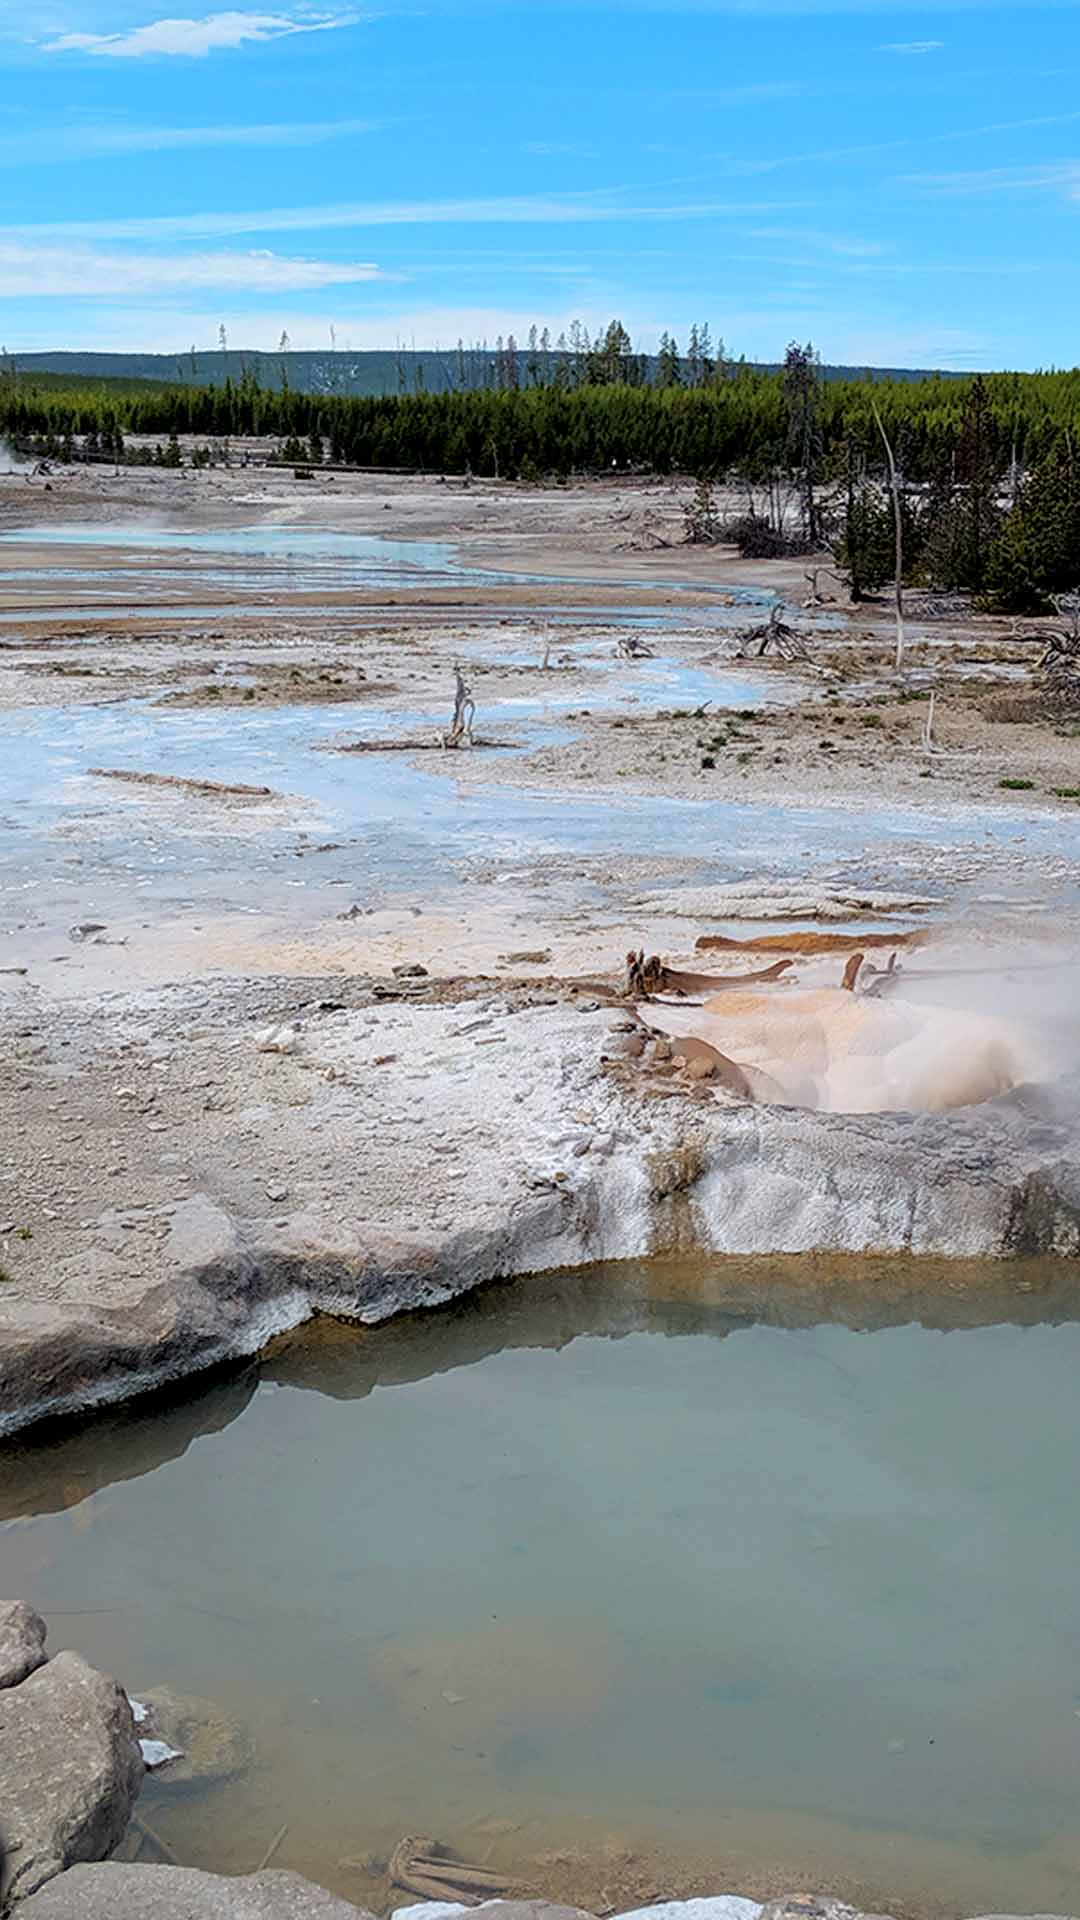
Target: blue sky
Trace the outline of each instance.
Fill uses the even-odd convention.
[[[214,345],[222,323],[234,347],[275,348],[284,329],[295,348],[448,345],[582,319],[592,330],[618,314],[643,347],[706,319],[732,352],[775,359],[790,338],[812,339],[829,361],[950,367],[1072,365],[1080,358],[1080,2],[886,6],[875,0],[622,0],[615,6],[544,0],[418,0],[415,6],[218,5],[182,0],[0,0],[0,339],[13,351],[71,347],[179,352]]]

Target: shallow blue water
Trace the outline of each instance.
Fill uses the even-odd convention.
[[[851,1875],[898,1898],[933,1890],[945,1911],[1069,1910],[1080,1759],[1077,1641],[1080,1328],[1058,1277],[1023,1268],[1023,1292],[1003,1270],[815,1262],[808,1298],[804,1262],[696,1262],[535,1280],[379,1333],[315,1328],[242,1380],[148,1417],[130,1416],[12,1452],[0,1467],[0,1512],[24,1523],[1,1536],[9,1584],[136,1691],[159,1682],[211,1698],[255,1728],[261,1766],[216,1795],[171,1798],[165,1780],[149,1790],[148,1813],[192,1864],[243,1871],[282,1822],[290,1829],[279,1860],[349,1891],[340,1855],[389,1848],[405,1832],[432,1832],[469,1854],[474,1820],[501,1816],[504,1858],[590,1834],[660,1832],[710,1854],[731,1873],[788,1859],[794,1884]],[[830,1289],[831,1309],[815,1306],[814,1284]],[[1040,1325],[1039,1291],[1056,1296]]]
[[[1065,816],[1037,814],[942,816],[896,808],[773,806],[715,799],[687,800],[628,795],[565,796],[508,785],[460,785],[447,759],[318,751],[342,740],[399,735],[433,737],[442,717],[426,713],[372,714],[354,706],[167,710],[131,701],[109,705],[0,715],[0,851],[7,901],[55,896],[82,912],[117,911],[116,888],[218,908],[268,906],[284,888],[344,883],[367,898],[465,877],[477,862],[505,862],[508,869],[547,854],[672,854],[706,861],[717,879],[805,872],[806,858],[881,858],[909,846],[966,849],[1021,848],[1031,854],[1075,855],[1075,823]],[[121,767],[268,786],[296,804],[228,813],[215,804],[88,777],[92,766]],[[489,731],[530,746],[568,737],[560,703],[523,700],[495,713]],[[300,827],[314,840],[344,843],[298,870],[294,861]],[[761,690],[735,676],[735,700],[750,707]],[[654,702],[672,699],[657,662]]]
[[[401,587],[439,582],[449,585],[563,584],[570,576],[477,567],[463,561],[456,543],[274,525],[192,530],[150,525],[29,526],[0,532],[0,552],[27,544],[100,550],[127,548],[162,559],[186,553],[270,562],[254,575],[200,565],[184,567],[154,566],[154,580],[238,586],[243,581],[264,587],[276,581],[294,591],[354,584]],[[123,569],[98,565],[56,568],[22,567],[0,568],[0,582],[69,581],[83,585],[132,583]],[[636,581],[629,577],[621,584],[732,597],[742,604],[768,603],[776,596],[744,587],[732,588],[701,581]]]

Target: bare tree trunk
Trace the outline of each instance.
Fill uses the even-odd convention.
[[[893,508],[895,540],[895,597],[896,641],[895,670],[899,672],[903,659],[905,640],[902,574],[903,570],[903,528],[900,496],[894,454],[876,404],[873,404],[873,413],[886,453]]]

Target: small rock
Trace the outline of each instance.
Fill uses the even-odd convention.
[[[186,1696],[164,1687],[140,1691],[139,1700],[146,1717],[138,1724],[141,1743],[163,1748],[169,1753],[168,1771],[162,1774],[162,1784],[173,1787],[218,1785],[246,1771],[255,1756],[252,1741],[245,1728],[212,1701]]]
[[[286,1200],[287,1196],[287,1189],[283,1187],[272,1187],[267,1189],[267,1197],[271,1202],[280,1203]]]
[[[297,1047],[299,1030],[298,1023],[286,1025],[282,1024],[265,1029],[256,1035],[256,1047],[259,1052],[277,1055],[288,1055],[294,1053]]]
[[[639,1033],[619,1034],[605,1049],[605,1057],[611,1058],[632,1059],[640,1058],[645,1053],[646,1039]]]
[[[44,1620],[31,1608],[22,1602],[0,1604],[0,1689],[14,1688],[46,1662],[45,1646],[47,1629]]]
[[[98,923],[89,921],[70,927],[69,936],[74,943],[79,943],[94,935],[105,931],[105,923]]]
[[[138,1741],[146,1769],[155,1771],[173,1761],[184,1758],[181,1750],[170,1747],[166,1741],[145,1738]]]
[[[700,1058],[694,1058],[685,1063],[684,1070],[687,1077],[694,1081],[704,1081],[714,1077],[716,1070],[716,1064],[706,1059]]]
[[[403,963],[392,968],[392,975],[398,979],[417,979],[429,977],[428,970],[418,963]]]

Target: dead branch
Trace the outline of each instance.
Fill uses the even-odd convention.
[[[722,991],[753,984],[763,984],[779,980],[795,962],[790,959],[782,960],[767,968],[738,976],[713,976],[669,969],[657,955],[646,957],[642,950],[627,952],[627,998],[648,1000],[660,993],[669,993],[684,997]]]
[[[422,1898],[440,1901],[456,1900],[460,1905],[475,1906],[507,1892],[509,1882],[495,1870],[481,1865],[456,1861],[449,1856],[448,1850],[433,1840],[419,1837],[405,1837],[394,1850],[389,1865],[389,1877],[392,1885],[417,1894]]]
[[[620,637],[616,645],[615,651],[617,659],[634,660],[654,657],[654,649],[635,635],[628,634]]]
[[[128,782],[134,784],[162,787],[214,797],[260,799],[280,797],[269,787],[174,776],[152,772],[94,767],[88,770],[90,775]]]
[[[933,739],[933,733],[936,698],[936,692],[931,690],[928,710],[923,730],[923,746],[925,751],[931,754],[936,751]]]

